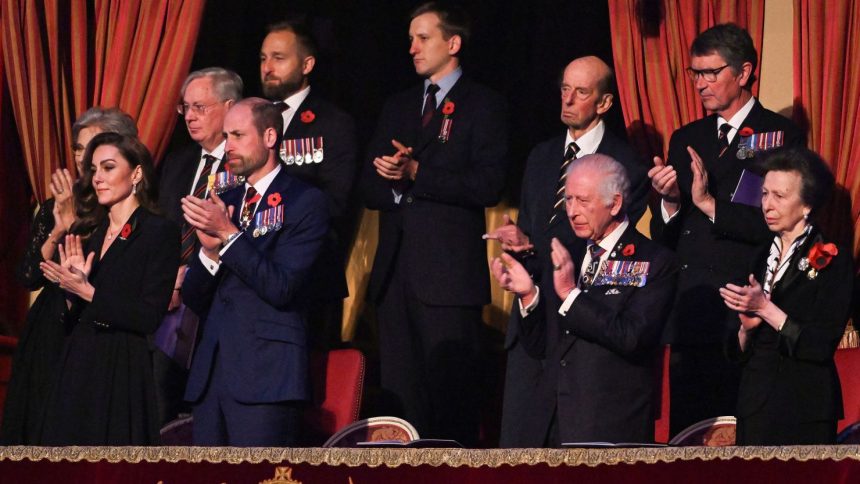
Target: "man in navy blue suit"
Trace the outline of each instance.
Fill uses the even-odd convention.
[[[223,199],[213,191],[206,200],[186,196],[182,201],[185,220],[196,228],[201,247],[200,256],[192,258],[183,289],[184,302],[197,313],[208,313],[192,364],[185,397],[194,403],[194,445],[287,446],[298,443],[303,402],[309,398],[307,325],[304,316],[304,298],[298,297],[321,247],[328,225],[325,196],[317,189],[285,174],[276,151],[282,132],[281,108],[261,98],[248,98],[231,107],[224,121],[227,167],[235,175],[245,177],[244,184],[223,193]]]
[[[423,83],[390,98],[383,109],[362,176],[362,190],[367,207],[380,211],[379,241],[368,288],[369,300],[378,307],[382,387],[389,392],[388,399],[401,407],[393,410],[411,421],[423,437],[455,439],[468,446],[477,443],[481,320],[482,306],[490,301],[485,242],[481,238],[485,230],[484,208],[497,204],[503,188],[507,163],[507,134],[505,101],[499,94],[470,80],[460,68],[459,54],[470,32],[463,12],[429,3],[414,10],[409,30],[410,51],[417,74],[424,79]]]

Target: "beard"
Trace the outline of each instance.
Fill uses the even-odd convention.
[[[291,95],[297,92],[301,89],[303,81],[301,76],[297,76],[296,78],[290,79],[280,79],[272,77],[269,77],[263,81],[262,86],[264,97],[272,101],[282,101]],[[278,80],[275,84],[267,81]]]
[[[230,168],[230,172],[237,176],[243,176],[247,178],[266,163],[268,158],[268,149],[259,149],[255,151],[248,156],[242,155],[235,156],[229,159],[227,165]]]

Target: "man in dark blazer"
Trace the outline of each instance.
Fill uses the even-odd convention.
[[[207,197],[209,175],[224,171],[224,141],[222,132],[224,116],[229,108],[242,97],[243,83],[237,73],[218,67],[212,67],[190,72],[182,86],[177,111],[184,118],[192,143],[177,151],[168,154],[158,167],[158,205],[164,215],[182,228],[182,256],[167,315],[154,337],[157,348],[153,355],[159,409],[162,425],[188,410],[182,399],[200,315],[189,312],[181,302],[181,292],[189,258],[199,247],[194,229],[184,221],[180,201],[183,197],[197,193],[200,197]]]
[[[614,76],[611,68],[599,58],[590,56],[573,60],[563,71],[561,86],[561,120],[567,128],[565,134],[543,142],[534,148],[528,158],[522,185],[518,223],[508,222],[485,237],[500,241],[503,249],[512,253],[523,262],[542,285],[551,284],[551,274],[543,274],[542,269],[549,261],[549,241],[556,237],[567,246],[584,245],[584,241],[576,238],[564,215],[562,176],[569,160],[594,153],[607,154],[625,166],[631,186],[627,212],[634,225],[644,212],[650,187],[645,166],[628,144],[606,129],[602,119],[613,103],[612,85]],[[525,415],[531,412],[533,404],[533,386],[542,370],[542,363],[528,356],[518,341],[517,315],[512,314],[506,336],[506,347],[508,354],[500,445],[504,447],[522,447],[519,437],[524,430]]]
[[[804,144],[802,133],[787,119],[762,107],[750,91],[757,62],[757,55],[748,32],[732,24],[721,24],[701,33],[691,45],[689,73],[705,108],[713,114],[682,127],[671,136],[667,165],[658,157],[649,173],[654,188],[662,197],[652,219],[652,237],[676,251],[681,267],[678,291],[664,340],[672,345],[671,369],[671,407],[670,428],[673,435],[701,420],[722,415],[734,415],[739,379],[738,369],[724,358],[723,344],[727,334],[737,332],[737,317],[724,306],[717,290],[727,283],[744,283],[757,246],[768,241],[771,237],[758,207],[750,204],[756,199],[737,200],[734,195],[743,173],[753,174],[757,153],[768,148]],[[753,133],[758,139],[755,149],[745,147]],[[729,229],[729,222],[740,229]]]
[[[362,190],[367,207],[380,211],[379,240],[368,288],[368,299],[377,306],[380,339],[381,383],[391,402],[400,407],[392,410],[412,422],[423,437],[455,439],[468,446],[477,443],[480,352],[481,308],[490,301],[486,254],[484,209],[498,202],[504,183],[507,160],[507,136],[505,102],[498,94],[468,79],[461,71],[458,55],[468,36],[468,21],[460,9],[445,10],[433,3],[420,6],[413,13],[409,31],[413,64],[425,83],[391,97],[385,105],[369,149],[370,158],[362,175]]]
[[[518,444],[529,447],[556,446],[566,442],[606,441],[611,442],[651,442],[654,435],[655,368],[659,351],[659,340],[675,287],[676,269],[671,252],[648,240],[635,229],[624,210],[630,186],[624,166],[605,154],[593,154],[574,160],[569,165],[565,182],[566,219],[578,239],[586,241],[587,251],[582,244],[574,244],[572,254],[558,238],[553,238],[544,249],[551,252],[543,271],[550,274],[537,285],[527,269],[507,252],[491,262],[493,275],[503,288],[518,295],[513,312],[518,320],[520,343],[529,356],[543,361],[543,373],[535,382],[528,412],[522,412],[523,423]]]
[[[182,200],[185,219],[197,229],[202,249],[192,260],[184,287],[184,301],[194,310],[208,313],[192,364],[185,397],[194,403],[194,445],[265,446],[296,446],[304,401],[309,398],[307,325],[303,313],[305,305],[301,289],[320,250],[329,225],[324,196],[319,190],[286,174],[276,154],[282,128],[281,108],[259,97],[241,101],[228,111],[224,123],[227,163],[231,173],[246,177],[243,185],[224,193],[223,200],[213,193],[207,201],[190,196]]]
[[[312,272],[308,296],[313,301],[308,316],[315,345],[323,348],[340,346],[343,300],[348,294],[345,273],[348,251],[354,236],[359,206],[352,191],[357,169],[357,144],[354,121],[351,116],[324,99],[310,86],[310,77],[316,63],[317,45],[307,25],[298,19],[290,19],[270,25],[260,51],[260,73],[264,96],[273,101],[282,102],[288,107],[283,111],[284,131],[279,153],[287,173],[316,187],[325,192],[331,225],[323,250]]]

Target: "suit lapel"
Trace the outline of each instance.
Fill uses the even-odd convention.
[[[110,262],[120,257],[139,235],[142,230],[143,223],[148,215],[148,212],[142,207],[138,207],[132,214],[117,235],[104,255],[99,262],[99,266],[118,267],[122,270],[121,265],[110,264]],[[104,272],[100,271],[96,276],[96,281],[104,277]],[[122,235],[127,225],[131,231],[125,236]],[[100,252],[102,244],[99,244],[98,249]],[[104,235],[101,242],[104,243]]]
[[[419,115],[415,118],[419,128],[419,133],[418,141],[414,147],[415,159],[422,160],[421,155],[425,158],[431,158],[433,153],[442,145],[437,141],[444,116],[442,110],[446,98],[456,105],[467,95],[467,81],[461,76],[439,104],[433,117],[426,127],[420,127],[421,120]],[[456,121],[457,117],[456,111],[451,116],[453,123],[452,129],[456,129]]]
[[[291,139],[304,138],[309,136],[309,128],[314,123],[304,123],[301,119],[301,113],[308,111],[316,113],[316,99],[315,92],[313,89],[301,104],[297,107],[294,115],[285,131],[283,138],[286,139]]]
[[[562,136],[557,143],[553,143],[552,162],[546,164],[547,168],[543,178],[540,180],[551,179],[555,180],[553,187],[557,186],[560,175],[560,171],[564,158],[565,143],[566,137]],[[555,188],[547,193],[541,193],[541,196],[548,200],[546,213],[541,215],[545,217],[544,231],[553,231],[560,223],[568,223],[567,218],[560,213],[551,223],[548,223],[554,212],[553,208],[556,200]]]
[[[813,230],[804,242],[792,255],[788,266],[783,276],[775,285],[772,291],[781,293],[791,288],[798,280],[799,276],[806,275],[806,271],[801,271],[798,267],[800,260],[808,256],[810,248],[817,242],[823,242],[822,234],[813,227]]]

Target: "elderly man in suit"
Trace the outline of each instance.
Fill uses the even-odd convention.
[[[644,212],[650,187],[645,166],[629,145],[606,128],[603,118],[613,104],[613,70],[597,57],[589,56],[572,60],[564,70],[560,87],[561,99],[561,120],[566,129],[564,134],[542,142],[533,149],[528,158],[521,188],[519,219],[515,225],[508,217],[507,223],[486,235],[487,239],[499,240],[503,249],[515,255],[544,286],[551,284],[552,273],[542,273],[550,257],[549,243],[552,238],[558,238],[565,245],[572,246],[585,243],[582,239],[577,239],[566,220],[563,200],[566,169],[571,160],[593,153],[607,154],[624,165],[631,186],[627,212],[634,225]],[[506,447],[521,447],[520,435],[524,432],[525,417],[532,409],[533,386],[542,370],[541,362],[528,356],[518,341],[517,316],[513,314],[505,336],[508,353],[500,446]]]
[[[243,80],[234,72],[217,66],[190,72],[182,86],[177,111],[185,121],[188,132],[193,142],[179,150],[168,154],[158,167],[158,206],[167,218],[180,225],[182,232],[182,257],[167,315],[154,337],[158,348],[153,355],[159,411],[163,425],[188,409],[182,399],[186,378],[200,317],[181,304],[181,292],[189,259],[199,246],[194,228],[183,220],[180,199],[189,195],[206,198],[209,176],[224,171],[224,140],[222,132],[224,116],[229,108],[242,97]]]
[[[458,56],[469,35],[468,20],[463,12],[430,3],[419,6],[412,14],[409,32],[413,65],[425,82],[388,99],[369,147],[370,158],[362,175],[362,190],[367,207],[380,211],[379,241],[368,289],[369,300],[377,306],[382,386],[400,408],[394,410],[412,422],[423,436],[455,439],[468,446],[477,443],[481,320],[482,306],[490,301],[485,244],[481,237],[485,230],[484,209],[498,203],[504,183],[507,161],[507,136],[505,102],[500,95],[468,79],[462,72]]]
[[[701,420],[722,415],[733,415],[739,383],[739,370],[724,357],[723,344],[727,335],[737,331],[737,319],[724,305],[717,290],[727,283],[741,284],[745,281],[757,247],[772,237],[755,203],[756,196],[745,199],[734,195],[746,191],[739,183],[743,174],[746,186],[757,179],[758,186],[751,191],[759,192],[761,180],[754,172],[757,152],[782,145],[803,145],[802,133],[787,119],[762,107],[751,93],[757,62],[757,54],[748,32],[733,24],[720,24],[700,34],[690,47],[690,66],[687,71],[704,106],[712,114],[679,128],[671,137],[667,164],[657,157],[649,174],[652,185],[661,197],[659,210],[655,211],[651,228],[653,238],[676,251],[680,263],[679,288],[664,340],[671,345],[671,433],[676,434],[688,426]]]
[[[354,201],[353,184],[357,170],[357,145],[354,121],[351,116],[323,98],[310,84],[310,77],[317,61],[317,45],[306,23],[296,17],[270,25],[260,51],[260,73],[264,97],[285,105],[283,113],[284,133],[279,152],[287,173],[317,187],[325,193],[331,225],[323,250],[313,270],[308,295],[314,303],[310,305],[309,320],[315,345],[324,348],[338,346],[341,342],[341,327],[343,300],[348,294],[345,272],[348,249],[354,235],[358,204]]]
[[[194,445],[265,446],[287,446],[297,444],[303,404],[309,397],[308,368],[308,337],[301,289],[320,250],[329,225],[325,197],[319,190],[286,174],[276,154],[282,131],[281,108],[261,98],[248,98],[231,107],[224,120],[227,163],[232,174],[245,177],[242,185],[223,193],[223,200],[214,192],[205,200],[188,195],[182,201],[185,220],[196,228],[202,250],[191,260],[184,288],[184,300],[194,311],[208,313],[192,364],[185,397],[194,403]]]
[[[577,238],[585,240],[587,248],[577,244],[572,255],[558,238],[553,238],[547,247],[538,247],[551,252],[544,270],[551,274],[551,283],[540,287],[522,264],[506,252],[491,262],[492,274],[503,288],[517,295],[514,312],[518,319],[520,343],[531,357],[543,360],[543,372],[535,385],[529,413],[524,411],[520,443],[524,446],[557,446],[565,442],[603,441],[616,442],[646,442],[654,440],[654,420],[655,370],[661,333],[675,287],[676,271],[671,252],[650,241],[637,231],[625,214],[629,185],[625,167],[607,155],[595,154],[572,160],[566,171],[564,198],[567,220]]]

